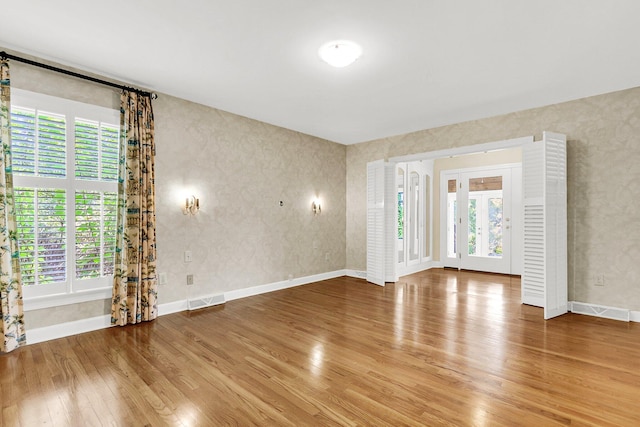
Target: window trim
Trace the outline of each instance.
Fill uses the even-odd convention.
[[[98,300],[110,299],[112,296],[112,288],[111,286],[105,287],[83,291],[77,291],[73,293],[64,293],[30,297],[23,297],[23,309],[25,312],[29,311],[49,308]],[[23,295],[24,293],[24,289],[28,287],[23,287]]]
[[[66,168],[67,178],[39,177],[17,175],[13,177],[14,188],[22,187],[53,188],[65,189],[67,196],[67,245],[75,241],[75,227],[69,226],[75,216],[75,203],[69,203],[75,198],[75,191],[117,192],[117,183],[88,180],[68,179],[68,177],[75,177],[75,154],[73,132],[75,121],[68,120],[70,118],[110,123],[119,127],[120,117],[119,110],[23,90],[12,88],[11,104],[19,107],[33,108],[66,116],[67,137]],[[112,282],[108,277],[96,279],[84,279],[85,289],[74,289],[78,279],[75,278],[75,250],[68,248],[66,264],[67,276],[66,281],[49,285],[23,286],[23,298],[24,310],[27,311],[92,301],[111,298]],[[52,186],[59,179],[60,185]]]

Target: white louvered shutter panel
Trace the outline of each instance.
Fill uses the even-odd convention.
[[[75,277],[79,279],[95,278],[112,274],[113,270],[115,246],[116,212],[117,192],[88,191],[78,190],[75,194],[75,237],[76,245],[75,268]],[[119,132],[116,126],[95,121],[75,119],[75,177],[82,180],[117,182],[118,168]]]
[[[544,316],[547,319],[567,313],[568,309],[568,282],[567,271],[568,267],[567,252],[567,187],[566,164],[566,136],[545,131],[543,139],[545,143],[545,213],[546,253],[546,276]]]
[[[20,256],[23,285],[59,283],[66,282],[67,245],[66,206],[67,195],[65,189],[16,187],[14,192],[16,205],[18,237],[20,235]],[[66,177],[66,120],[64,116],[25,108],[11,108],[11,126],[13,173],[25,176],[62,178]]]
[[[67,244],[66,233],[66,191],[62,189],[47,189],[15,188],[14,194],[16,206],[18,235],[20,236],[20,257],[23,285],[58,283],[66,281],[66,248]]]
[[[544,307],[545,265],[544,198],[544,147],[542,142],[535,142],[523,146],[523,194],[524,216],[524,237],[523,241],[524,249],[522,284],[522,303],[540,307]]]
[[[366,269],[366,279],[370,282],[384,287],[385,279],[385,271],[384,216],[384,205],[385,171],[384,160],[367,163],[367,251],[366,258],[367,262]]]
[[[385,172],[384,226],[385,242],[385,282],[394,282],[398,281],[396,266],[397,266],[397,253],[396,246],[398,225],[397,189],[396,184],[396,168],[394,164],[386,164],[384,168]]]
[[[61,178],[66,176],[66,122],[65,117],[57,114],[42,112],[24,108],[12,108],[11,117],[12,160],[14,173],[27,176],[53,177]]]
[[[545,132],[542,141],[525,145],[523,149],[523,193],[524,215],[524,253],[522,283],[522,303],[542,307],[545,311],[545,319],[567,313],[568,298],[567,287],[567,272],[566,155],[566,139],[564,135]]]
[[[76,119],[75,124],[75,170],[76,178],[80,179],[110,181],[117,181],[118,168],[119,132],[115,126],[93,121]]]

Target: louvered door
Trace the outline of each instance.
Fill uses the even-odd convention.
[[[524,257],[522,281],[522,303],[542,307],[546,319],[566,313],[568,304],[567,267],[567,237],[566,136],[545,131],[543,141],[526,144],[523,148],[523,193],[524,215]]]
[[[382,286],[385,284],[385,263],[384,226],[385,166],[383,160],[367,163],[367,232],[366,277],[369,282]]]
[[[396,282],[398,279],[397,265],[398,261],[398,254],[396,245],[398,217],[397,201],[396,169],[395,164],[384,163],[384,175],[385,179],[384,188],[384,243],[385,261],[384,276],[385,282]]]

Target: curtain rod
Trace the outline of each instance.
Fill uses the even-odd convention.
[[[52,71],[100,84],[123,90],[132,91],[144,96],[148,96],[152,99],[157,99],[157,94],[126,86],[107,81],[56,67],[6,53],[4,50],[0,54],[0,58],[13,60]]]

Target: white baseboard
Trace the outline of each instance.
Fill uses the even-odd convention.
[[[403,271],[402,276],[407,275],[436,268],[444,268],[443,262],[435,261],[430,261],[427,267],[424,263],[416,266],[414,266],[410,269]],[[354,278],[366,279],[366,271],[347,269],[346,272],[346,276]]]
[[[104,315],[95,317],[27,330],[26,335],[28,345],[111,327],[110,315]],[[257,295],[343,276],[358,278],[366,278],[366,272],[355,270],[340,270],[331,272],[262,285],[231,291],[224,293],[224,300],[228,301]],[[633,311],[617,308],[577,302],[569,302],[569,311],[574,313],[625,321],[640,322],[640,311]],[[161,316],[185,311],[189,308],[187,299],[159,305],[157,313]],[[439,268],[434,264],[431,268]]]
[[[400,277],[417,273],[435,268],[440,268],[436,266],[441,264],[439,263],[435,263],[431,261],[428,261],[407,267],[405,267],[400,271],[399,267],[397,270]]]
[[[101,329],[111,327],[111,315],[104,315],[95,317],[38,328],[30,329],[26,330],[26,338],[27,344],[34,344],[46,341],[70,336]],[[229,301],[288,288],[298,286],[347,275],[346,270],[340,270],[331,272],[284,281],[237,290],[224,293],[224,300]],[[186,299],[158,305],[158,315],[161,316],[180,312],[188,310],[188,302]]]
[[[185,298],[185,300],[181,300],[163,304],[158,305],[158,315],[161,316],[180,312],[188,310],[188,302]]]
[[[339,271],[330,272],[283,281],[236,290],[225,292],[224,295],[226,301],[231,301],[237,299],[258,295],[265,293],[303,285],[329,279],[340,277],[347,275],[346,270],[337,270]]]
[[[352,270],[348,269],[347,271],[346,269],[346,276],[354,278],[366,279],[366,271]]]

